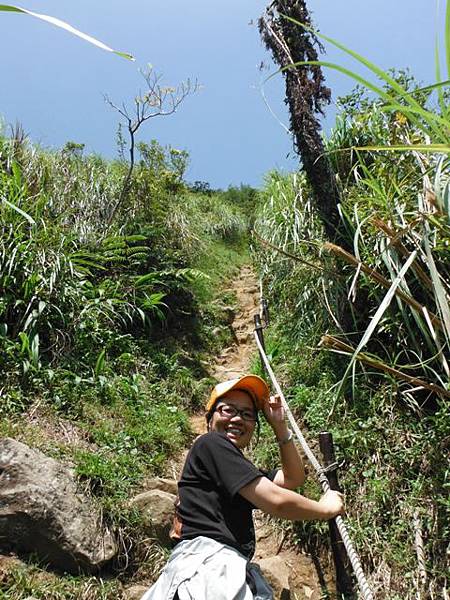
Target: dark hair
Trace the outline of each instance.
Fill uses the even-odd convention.
[[[248,390],[240,389],[236,388],[235,391],[239,391],[243,392],[247,394],[251,400],[256,414],[256,445],[259,441],[260,435],[260,429],[259,412],[257,407],[256,402],[252,394]],[[219,397],[214,403],[211,407],[206,413],[205,415],[207,426],[208,432],[210,428],[210,423],[212,419],[213,415],[216,410],[217,404],[221,401],[223,401],[223,397]]]

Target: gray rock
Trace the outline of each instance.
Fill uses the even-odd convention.
[[[92,573],[97,571],[117,554],[118,548],[112,533],[102,526],[100,514],[88,497],[79,493],[73,471],[40,452],[10,438],[0,438],[0,549],[13,549],[20,553],[34,553],[41,559],[60,569],[74,573],[84,571]]]
[[[130,505],[139,509],[143,518],[146,533],[155,538],[163,545],[170,545],[169,533],[172,526],[176,499],[175,495],[156,489],[137,495],[130,501]]]
[[[273,589],[274,596],[274,600],[290,600],[291,597],[289,579],[289,569],[284,560],[279,556],[273,556],[258,561],[259,566],[264,576]]]

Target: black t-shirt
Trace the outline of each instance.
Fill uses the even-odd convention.
[[[265,476],[273,480],[277,470],[267,473],[257,469],[223,433],[210,432],[199,437],[194,443],[187,457],[178,486],[179,493],[174,524],[170,537],[175,541],[192,539],[198,536],[206,536],[233,547],[249,558],[253,555],[255,548],[255,538],[252,511],[255,507],[239,494],[239,490],[257,478]]]

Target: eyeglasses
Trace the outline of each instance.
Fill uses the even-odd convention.
[[[217,406],[216,410],[222,417],[230,419],[238,415],[245,421],[250,421],[255,422],[257,419],[257,414],[254,410],[248,409],[239,409],[233,405],[227,404]]]

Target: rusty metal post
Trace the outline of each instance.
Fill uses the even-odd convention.
[[[337,592],[339,596],[346,599],[355,598],[354,586],[350,573],[348,557],[340,535],[334,520],[330,520],[329,526],[331,545],[336,574],[336,582]],[[337,466],[332,435],[330,432],[321,432],[319,435],[319,443],[321,452],[323,456],[325,470],[331,466],[330,470],[326,473],[331,489],[340,491],[337,472]]]
[[[257,335],[263,349],[265,353],[265,349],[264,336],[263,334],[264,326],[262,325],[261,318],[259,314],[255,314],[254,319],[255,331]],[[260,352],[261,365],[262,371],[265,372],[265,368],[263,359],[261,354]]]

